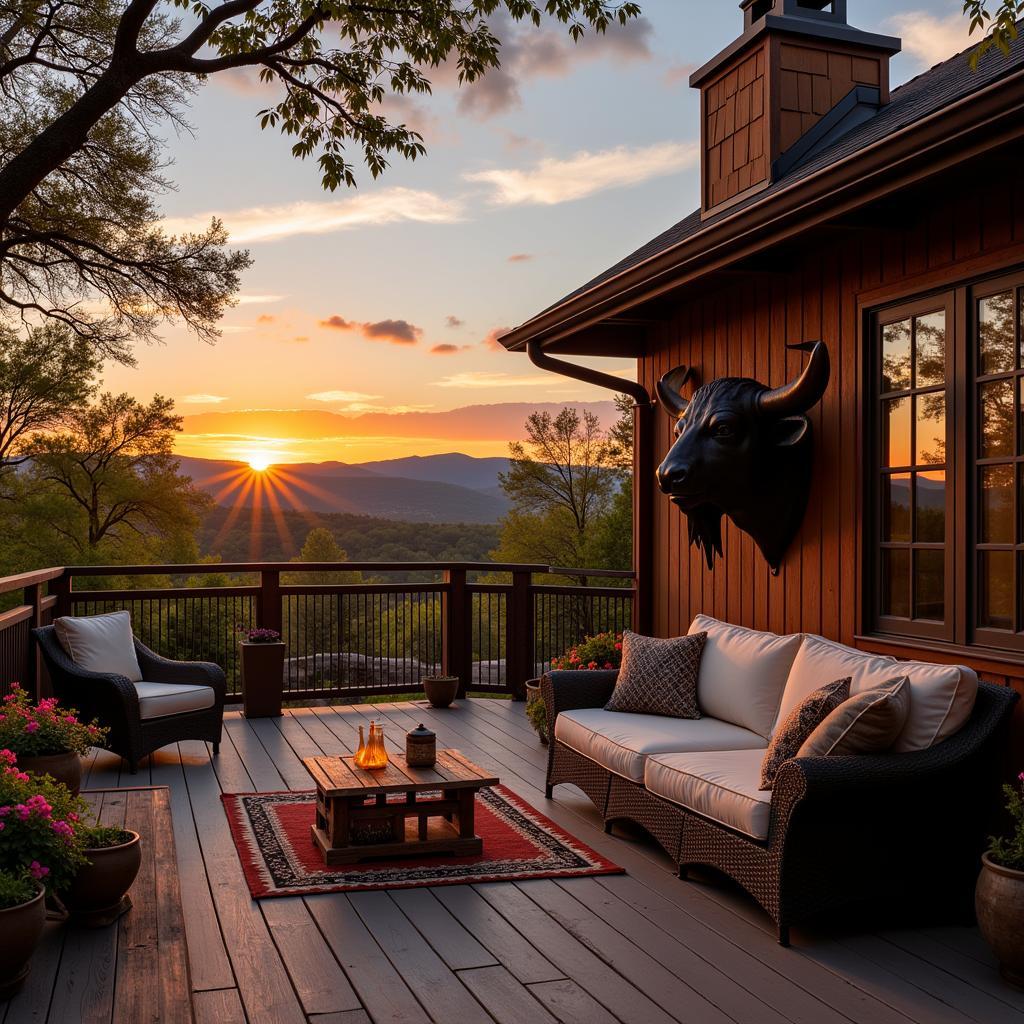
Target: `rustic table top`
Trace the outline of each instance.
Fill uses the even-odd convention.
[[[439,789],[453,790],[469,788],[477,789],[498,784],[499,780],[469,760],[456,750],[446,749],[437,752],[437,761],[432,768],[412,768],[407,765],[404,756],[399,754],[389,755],[389,764],[386,768],[369,770],[357,768],[351,755],[339,757],[321,756],[304,759],[302,763],[325,797],[366,796],[398,792],[418,792]]]

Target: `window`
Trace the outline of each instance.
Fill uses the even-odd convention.
[[[1003,649],[1024,649],[1024,339],[1024,274],[954,291],[875,314],[871,324],[872,428],[869,433],[873,454],[869,530],[872,551],[866,588],[870,619],[880,632]]]

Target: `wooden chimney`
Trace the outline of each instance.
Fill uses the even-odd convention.
[[[778,180],[818,146],[824,145],[872,115],[889,100],[889,59],[902,48],[900,39],[864,32],[847,24],[847,0],[743,0],[744,34],[691,76],[690,85],[701,90],[702,138],[702,209],[705,216],[720,213]]]

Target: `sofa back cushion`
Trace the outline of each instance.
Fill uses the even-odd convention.
[[[779,721],[783,720],[807,695],[825,683],[843,676],[850,676],[852,696],[884,684],[895,677],[905,675],[910,685],[910,709],[904,726],[892,748],[894,752],[912,752],[926,749],[954,734],[966,723],[974,707],[978,683],[976,674],[967,667],[907,661],[861,652],[814,635],[806,635],[794,661],[779,710]]]
[[[63,649],[76,666],[86,671],[123,676],[133,682],[141,682],[142,676],[135,649],[130,614],[127,610],[93,616],[75,617],[68,616],[57,618],[54,622],[55,633]]]
[[[769,740],[779,711],[779,706],[793,663],[801,644],[802,635],[782,636],[725,623],[705,615],[697,615],[688,633],[707,632],[698,680],[698,703],[703,713],[749,730]],[[818,686],[841,677],[841,673],[819,681]]]

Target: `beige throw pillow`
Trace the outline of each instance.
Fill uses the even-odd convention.
[[[820,724],[827,717],[849,697],[851,679],[848,677],[826,685],[812,692],[794,708],[776,730],[762,763],[760,790],[772,790],[779,769],[784,762],[795,757],[807,739]]]
[[[904,675],[858,693],[842,703],[813,731],[798,751],[797,757],[804,757],[879,753],[890,749],[900,735],[910,712],[911,690],[909,679]]]
[[[674,639],[662,639],[647,637],[627,631],[624,635],[622,663],[614,691],[604,710],[610,711],[657,715],[685,719],[697,719],[701,717],[697,701],[697,686],[701,658],[707,634],[701,633]]]
[[[99,615],[78,617],[59,617],[54,622],[55,633],[65,652],[78,667],[87,671],[124,676],[132,682],[140,682],[143,677],[136,655],[130,615],[127,610]]]

